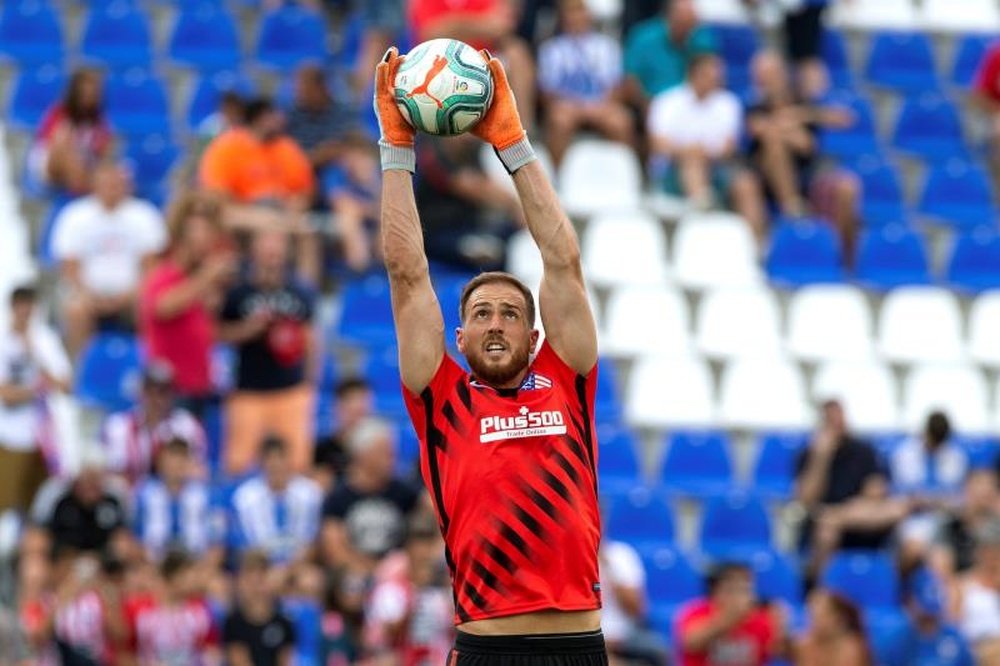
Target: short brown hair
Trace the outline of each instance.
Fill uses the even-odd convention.
[[[182,194],[175,199],[170,206],[167,215],[167,227],[171,247],[175,246],[184,237],[189,219],[194,216],[202,216],[218,229],[222,229],[222,203],[218,196],[208,192],[193,190]]]
[[[464,323],[466,305],[473,292],[480,287],[487,284],[504,283],[514,287],[521,293],[525,300],[527,309],[527,317],[530,326],[534,327],[536,314],[534,297],[530,289],[516,277],[510,273],[499,271],[483,272],[468,282],[463,289],[460,298],[460,321]]]

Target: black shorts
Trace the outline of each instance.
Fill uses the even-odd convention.
[[[458,631],[454,648],[450,654],[447,666],[607,666],[608,660],[603,633],[598,630],[589,632],[539,635],[515,635],[481,636]]]

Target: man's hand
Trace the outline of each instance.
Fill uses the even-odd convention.
[[[486,59],[491,73],[494,89],[492,103],[483,118],[471,129],[471,133],[494,147],[508,172],[512,173],[532,160],[536,159],[534,152],[526,138],[526,134],[518,112],[514,96],[501,62],[486,50],[482,50],[481,54]]]
[[[376,68],[374,98],[373,103],[380,130],[379,143],[383,170],[398,169],[415,172],[415,154],[413,149],[415,130],[403,117],[396,105],[394,94],[394,79],[403,60],[395,47],[391,47]]]

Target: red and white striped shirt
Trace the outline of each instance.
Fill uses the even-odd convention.
[[[177,605],[161,603],[153,604],[140,608],[134,616],[132,629],[139,666],[206,666],[206,655],[219,645],[219,634],[211,612],[206,602],[200,599],[192,599]]]
[[[198,420],[188,411],[178,408],[171,411],[163,420],[156,424],[150,424],[140,407],[132,410],[114,413],[108,416],[102,429],[102,438],[107,456],[108,469],[125,476],[131,485],[151,473],[155,457],[160,447],[172,438],[177,437],[189,442],[196,460],[205,463],[207,453],[207,441],[205,432]]]
[[[110,648],[106,633],[103,599],[96,590],[85,590],[71,601],[58,609],[55,616],[55,635],[58,641],[92,658],[99,663],[110,663]]]

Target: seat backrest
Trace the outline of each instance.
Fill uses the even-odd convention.
[[[238,73],[231,71],[220,71],[202,76],[198,81],[193,92],[188,106],[187,117],[188,128],[196,129],[207,117],[218,110],[220,98],[225,91],[234,91],[249,97],[254,91],[253,85]]]
[[[675,233],[672,259],[676,278],[685,287],[698,289],[715,286],[742,286],[762,283],[762,274],[756,260],[757,249],[747,222],[737,216],[726,214],[686,216],[678,225]]]
[[[666,279],[667,259],[667,243],[665,234],[660,222],[645,212],[598,215],[589,222],[583,236],[581,245],[585,274],[594,285],[634,284],[660,284]]]
[[[771,522],[763,505],[756,497],[743,493],[732,493],[727,495],[710,499],[706,506],[701,532],[701,540],[706,549],[710,546],[705,542],[730,542],[745,545],[757,545],[767,548],[771,542],[772,532]]]
[[[680,356],[660,355],[641,358],[630,373],[626,398],[626,419],[632,426],[650,428],[677,427],[703,428],[714,425],[715,411],[711,374],[708,366],[703,360],[685,355]]]
[[[1000,347],[997,343],[1000,338],[1000,289],[989,291],[979,295],[973,302],[969,316],[969,351],[972,358],[978,362],[994,366],[1000,366]]]
[[[931,165],[921,198],[920,208],[924,209],[932,205],[951,202],[960,202],[964,205],[991,206],[992,198],[988,177],[983,168],[954,158],[944,163]]]
[[[759,598],[764,601],[779,600],[796,608],[801,607],[803,600],[803,588],[801,575],[784,556],[773,550],[759,552],[752,557],[749,563],[753,571],[756,591]]]
[[[632,491],[616,499],[607,511],[607,533],[609,538],[631,542],[661,542],[665,545],[674,539],[674,523],[671,509],[661,496],[644,487],[637,487]]]
[[[704,294],[698,309],[696,323],[696,338],[699,349],[709,356],[727,358],[750,356],[773,355],[779,353],[781,346],[781,327],[779,306],[772,291],[766,288],[750,287],[746,288],[719,288]]]
[[[767,486],[784,485],[790,490],[795,476],[795,463],[800,451],[808,444],[810,434],[800,431],[778,431],[764,433],[759,436],[756,447],[758,452],[754,465],[753,476],[753,483]]]
[[[990,46],[996,39],[991,35],[983,35],[973,34],[963,36],[957,44],[951,70],[951,81],[956,85],[963,88],[971,86],[982,61]]]
[[[990,228],[983,227],[958,236],[946,271],[946,278],[954,284],[975,288],[978,282],[982,282],[985,287],[991,278],[995,283],[987,286],[1000,287],[1000,237]]]
[[[662,480],[668,484],[673,480],[684,480],[695,478],[722,480],[731,480],[733,473],[729,450],[730,444],[725,433],[718,431],[674,431],[666,437],[667,450],[661,474]]]
[[[808,426],[812,419],[812,411],[808,406],[804,384],[799,368],[782,358],[762,359],[742,358],[730,362],[723,371],[719,395],[719,418],[726,427],[755,429],[766,428],[802,428]]]
[[[876,155],[863,155],[853,162],[851,168],[863,182],[863,195],[866,201],[893,202],[903,202],[903,191],[897,170],[893,164]]]
[[[906,72],[934,72],[933,50],[929,39],[926,35],[915,32],[892,31],[878,33],[874,35],[866,69],[869,77],[877,80],[889,77],[895,73]]]
[[[935,287],[902,287],[889,293],[882,304],[878,327],[879,346],[887,359],[901,362],[926,361],[955,361],[962,357],[961,313],[955,296],[946,290]]]
[[[98,55],[93,51],[110,46],[127,46],[139,49],[150,49],[152,44],[150,28],[145,13],[135,5],[127,0],[108,3],[102,7],[94,7],[86,20],[83,33],[81,48],[87,55]]]
[[[961,124],[957,109],[951,101],[936,92],[927,92],[918,96],[908,98],[904,103],[895,127],[894,140],[898,146],[903,147],[928,139],[950,139],[960,143],[963,136]]]
[[[800,221],[793,223],[781,224],[774,233],[771,247],[766,263],[768,273],[773,280],[784,283],[801,284],[816,282],[839,282],[842,278],[841,260],[839,243],[830,225],[812,221]]]
[[[812,285],[804,287],[793,294],[788,307],[788,333],[787,340],[790,351],[798,357],[806,360],[868,358],[872,352],[873,319],[871,311],[863,293],[856,287],[845,285]]]
[[[558,188],[561,198],[569,211],[574,214],[584,214],[605,211],[629,211],[639,208],[642,186],[642,169],[637,157],[627,146],[610,141],[586,139],[577,141],[571,145],[564,156],[558,172]]]
[[[59,50],[60,56],[64,45],[63,30],[55,12],[46,0],[24,0],[7,2],[0,11],[0,51],[4,50],[3,45],[18,44],[30,44],[45,45]]]
[[[287,5],[265,13],[261,21],[257,45],[258,57],[276,64],[293,64],[297,61],[310,58],[322,58],[325,51],[325,28],[323,20],[316,12],[292,5]]]
[[[813,380],[813,399],[820,402],[830,399],[837,399],[842,403],[853,427],[862,432],[882,432],[894,430],[899,425],[898,392],[890,369],[878,360],[863,361],[838,361],[826,363],[819,368]]]
[[[699,597],[703,592],[703,579],[683,553],[676,548],[665,546],[643,554],[643,562],[646,568],[648,593],[652,604],[679,604]]]
[[[27,71],[21,72],[15,81],[8,111],[8,118],[13,121],[20,122],[34,129],[34,125],[40,122],[46,112],[59,98],[65,86],[66,77],[58,67],[50,65]]]
[[[130,115],[140,113],[149,113],[169,117],[169,107],[164,84],[160,79],[139,68],[134,68],[113,75],[108,78],[106,90],[108,112],[113,116],[121,114]]]
[[[905,284],[927,284],[930,280],[930,272],[927,252],[922,239],[918,234],[901,225],[890,225],[879,229],[874,229],[863,233],[859,245],[856,266],[856,276],[858,280],[874,287],[888,288]]]
[[[340,335],[357,342],[363,342],[374,337],[387,341],[392,339],[394,335],[390,292],[388,280],[380,276],[373,276],[349,282],[345,288],[342,312],[339,325]]]
[[[210,48],[239,50],[239,39],[235,22],[232,17],[224,7],[211,4],[202,4],[181,10],[170,39],[170,50],[180,47]]]
[[[682,294],[675,289],[658,287],[629,286],[616,289],[607,302],[605,335],[601,339],[603,347],[609,354],[622,355],[632,355],[644,353],[686,353],[690,348],[690,320],[687,304]]]
[[[987,395],[988,391],[986,381],[980,370],[973,366],[965,364],[928,364],[917,366],[907,377],[904,384],[904,398],[903,419],[906,426],[915,430],[923,426],[930,412],[939,409],[948,414],[957,431],[968,433],[986,433],[991,427]]]
[[[899,583],[896,568],[888,555],[877,553],[841,551],[831,559],[822,576],[823,585],[847,597],[866,610],[883,610],[899,607]]]
[[[639,445],[633,433],[626,428],[607,425],[603,426],[599,425],[597,429],[597,439],[599,447],[598,467],[599,471],[599,477],[603,480],[610,478],[619,479],[633,479],[638,483],[641,477],[641,468],[638,455]]]

